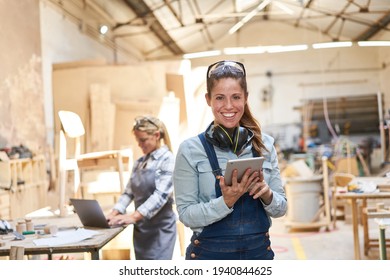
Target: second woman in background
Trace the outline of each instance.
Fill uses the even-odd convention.
[[[172,259],[176,238],[176,215],[173,211],[172,207],[173,203],[173,189],[172,176],[174,165],[174,157],[172,152],[170,140],[167,129],[162,121],[153,117],[146,116],[136,118],[133,127],[133,132],[140,148],[142,149],[144,155],[137,160],[134,164],[130,179],[123,194],[121,196],[111,212],[107,217],[111,225],[120,224],[134,224],[133,240],[136,260],[165,260]],[[133,200],[135,207],[135,211],[131,213],[126,213],[126,209]]]

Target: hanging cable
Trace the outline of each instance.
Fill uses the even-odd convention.
[[[330,121],[329,116],[328,110],[327,107],[327,100],[325,96],[323,99],[323,108],[324,116],[328,129],[332,135],[335,141],[336,140],[338,139],[338,135],[337,134],[334,130]]]

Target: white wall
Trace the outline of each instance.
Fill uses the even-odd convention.
[[[44,103],[47,133],[47,143],[53,145],[54,135],[53,104],[52,81],[52,72],[53,64],[60,63],[84,60],[104,60],[108,63],[129,63],[135,61],[129,57],[121,55],[116,56],[113,50],[104,46],[95,40],[82,33],[77,25],[64,16],[51,4],[44,1],[40,1],[40,21],[41,35],[42,57],[42,63],[44,84],[45,104]]]
[[[43,105],[44,96],[43,93],[43,84],[41,64],[41,53],[38,0],[32,0],[28,1],[0,1],[0,31],[1,35],[0,42],[0,148],[23,145],[35,153],[39,154],[44,153],[46,144]]]
[[[384,46],[383,48],[379,48],[378,53],[379,51],[379,62],[381,66],[383,69],[380,73],[380,90],[385,93],[385,100],[384,98],[386,112],[390,109],[390,78],[389,80],[390,74],[390,47],[385,48]],[[390,40],[390,35],[386,35],[389,33],[385,33],[387,34],[378,37],[378,40]]]

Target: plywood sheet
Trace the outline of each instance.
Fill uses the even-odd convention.
[[[108,150],[113,150],[113,145],[115,122],[115,105],[111,103],[111,99],[110,86],[107,84],[90,84],[90,104],[91,128],[90,132],[91,142],[91,151],[94,152]]]
[[[166,75],[166,81],[167,89],[168,91],[172,91],[174,92],[176,97],[180,99],[180,123],[186,123],[187,121],[186,99],[185,94],[184,75],[174,74],[169,73],[167,74]]]

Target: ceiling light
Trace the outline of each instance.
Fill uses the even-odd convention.
[[[270,53],[286,52],[297,51],[307,50],[308,49],[308,45],[304,44],[302,45],[296,45],[278,46],[273,46],[265,47],[267,52]]]
[[[197,58],[204,57],[217,56],[221,54],[222,52],[218,50],[213,50],[215,51],[209,51],[193,53],[184,54],[183,57],[185,59]]]
[[[107,25],[101,25],[99,28],[99,30],[100,34],[105,35],[108,31],[109,29]]]
[[[370,46],[368,47],[373,46],[390,46],[390,41],[359,41],[358,44],[359,46],[363,47]]]
[[[273,4],[274,4],[279,8],[286,13],[290,15],[293,15],[294,13],[294,11],[285,5],[276,1],[274,1]]]
[[[223,53],[227,55],[244,54],[258,54],[265,53],[265,49],[266,48],[258,46],[260,47],[243,47],[229,48],[225,48],[223,49]]]
[[[223,51],[217,50],[201,52],[186,54],[182,57],[186,59],[208,57],[213,56],[217,56],[222,54],[229,55],[246,55],[253,54],[274,53],[287,52],[308,50],[308,45],[304,44],[300,45],[285,45],[262,46],[246,47],[240,47],[224,48]],[[327,43],[318,43],[311,45],[315,49],[327,48],[346,47],[350,47],[354,44],[351,42],[329,42]],[[362,41],[358,42],[358,46],[390,46],[390,41]]]
[[[259,4],[255,9],[250,12],[242,19],[229,30],[229,34],[233,34],[234,33],[239,29],[246,23],[251,19],[260,11],[266,7],[271,1],[272,0],[265,0]]]
[[[336,42],[318,43],[314,44],[311,46],[315,49],[329,48],[342,47],[350,47],[352,46],[352,42],[346,41],[348,42]]]

